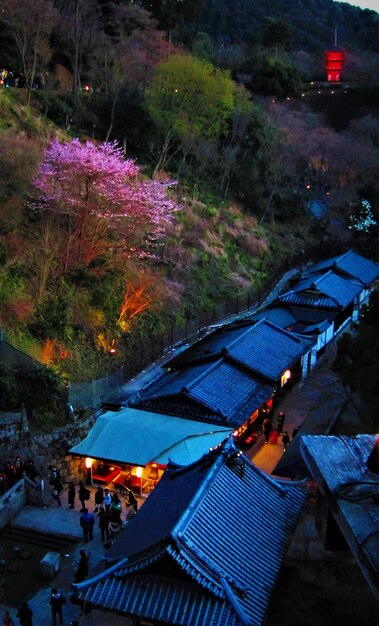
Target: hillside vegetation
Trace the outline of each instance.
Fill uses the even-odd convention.
[[[8,68],[0,93],[0,326],[9,342],[51,369],[51,375],[61,381],[80,381],[105,375],[134,356],[139,347],[156,339],[174,323],[183,322],[229,298],[257,290],[287,255],[331,236],[327,223],[314,222],[305,208],[310,199],[326,199],[341,223],[366,200],[376,216],[378,196],[379,133],[376,106],[365,97],[367,85],[356,85],[351,92],[335,94],[347,111],[343,128],[332,128],[332,99],[327,95],[322,113],[301,91],[306,76],[287,49],[286,37],[276,44],[276,54],[260,32],[253,43],[228,37],[235,54],[217,55],[217,36],[193,32],[194,20],[202,20],[201,2],[177,4],[175,23],[168,23],[163,3],[139,5],[95,0],[80,5],[75,15],[69,2],[34,0],[28,6],[27,21],[23,3],[6,0],[0,22],[7,47],[0,49],[1,66]],[[9,410],[19,407],[22,399],[11,370],[2,362],[0,409]],[[262,10],[262,29],[278,33],[278,12],[267,25]],[[29,43],[25,54],[18,45],[20,29]],[[375,238],[370,235],[364,240],[373,255]]]

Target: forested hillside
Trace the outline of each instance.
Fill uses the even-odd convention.
[[[56,380],[83,380],[109,373],[174,323],[181,323],[229,298],[257,289],[287,255],[335,236],[331,224],[338,221],[340,233],[349,234],[349,215],[357,217],[352,233],[359,238],[363,207],[368,207],[373,220],[363,242],[370,255],[375,251],[378,197],[379,135],[377,96],[376,14],[329,2],[231,2],[166,0],[133,2],[101,0],[2,0],[0,17],[2,84],[0,91],[0,325],[9,342],[50,368]],[[323,54],[337,17],[348,56],[346,71],[351,87],[338,93],[308,91],[307,81],[322,70]],[[2,362],[0,409],[14,409],[21,403],[16,374]],[[306,207],[317,198],[329,206],[328,220],[314,221]]]

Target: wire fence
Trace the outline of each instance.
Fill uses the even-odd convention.
[[[224,323],[256,309],[264,303],[282,277],[291,269],[299,268],[309,261],[314,262],[318,260],[339,254],[343,251],[342,244],[326,242],[318,246],[287,257],[260,289],[230,298],[208,310],[202,312],[195,317],[186,319],[184,323],[178,324],[173,320],[168,325],[164,333],[156,337],[152,337],[146,342],[138,344],[138,348],[132,345],[126,349],[126,359],[124,365],[111,374],[98,379],[78,383],[70,382],[67,389],[67,402],[75,407],[88,408],[95,408],[115,397],[121,389],[124,383],[162,357],[169,351],[181,344],[191,342],[200,337],[212,326]],[[31,357],[19,351],[6,342],[0,332],[0,360],[6,361],[18,368],[27,370],[32,368],[34,361]]]

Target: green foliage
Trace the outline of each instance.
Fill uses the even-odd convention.
[[[192,43],[192,52],[193,56],[208,62],[212,61],[214,53],[214,49],[210,38],[207,33],[201,32],[196,34]]]
[[[247,85],[253,92],[263,95],[273,96],[279,99],[297,97],[300,93],[302,85],[300,77],[295,67],[287,61],[273,57],[259,54],[252,57],[244,66],[243,70],[247,73],[251,74],[251,78]]]
[[[379,328],[378,324],[379,314],[379,292],[374,292],[367,308],[362,310],[362,317],[356,334],[345,333],[338,342],[337,355],[332,367],[333,371],[337,372],[344,386],[354,392],[359,394],[369,408],[373,422],[374,432],[378,426],[379,396],[379,391],[377,383],[379,379]]]
[[[227,120],[230,116],[233,105],[233,95],[234,89],[233,82],[226,73],[215,68],[210,64],[190,56],[176,54],[159,63],[152,81],[146,93],[148,109],[158,129],[165,135],[170,133],[178,139],[182,139],[187,136],[196,137],[218,137],[225,129]]]
[[[15,370],[6,363],[0,360],[0,410],[5,411],[10,411],[21,408],[18,399],[16,376]]]
[[[16,295],[22,293],[25,281],[25,269],[20,262],[15,262],[2,267],[4,268],[0,269],[0,302],[3,302]]]
[[[25,404],[28,414],[33,421],[33,415],[50,413],[52,415],[58,415],[62,414],[64,403],[63,390],[61,378],[51,369],[35,363],[32,369],[22,374],[19,373],[18,377],[19,391],[19,400]]]
[[[36,427],[42,423],[41,416],[49,416],[50,421],[52,420],[55,426],[59,422],[64,422],[64,400],[62,382],[60,378],[54,371],[35,362],[32,369],[23,371],[13,368],[4,362],[0,361],[0,410],[5,411],[20,410],[23,403],[26,408],[32,425]]]
[[[290,24],[283,20],[284,19],[268,17],[264,22],[260,34],[260,40],[265,47],[290,49],[293,37],[293,30]]]
[[[200,12],[201,6],[201,0],[140,0],[140,4],[150,12],[151,12],[158,21],[161,28],[168,30],[172,29],[179,22],[193,18]]]
[[[70,340],[72,337],[72,304],[74,296],[74,289],[63,278],[54,290],[49,293],[45,301],[36,305],[33,315],[28,325],[29,331],[41,340],[50,339]]]

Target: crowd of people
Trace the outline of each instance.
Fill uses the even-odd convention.
[[[282,445],[286,451],[290,443],[295,437],[299,431],[299,427],[294,428],[292,432],[292,440],[287,430],[284,430],[284,425],[286,418],[283,410],[280,410],[276,419],[276,424],[274,427],[271,417],[267,416],[264,420],[262,425],[263,435],[264,433],[265,444],[272,444],[274,445],[278,443],[280,437]]]
[[[107,549],[138,509],[138,501],[132,491],[129,492],[125,504],[125,512],[123,512],[123,502],[117,493],[99,485],[94,492],[88,489],[82,480],[76,486],[74,482],[70,482],[67,491],[67,507],[73,509],[77,498],[81,505],[79,522],[83,532],[83,538],[86,543],[92,540],[94,536],[94,528],[98,527],[102,541]],[[4,477],[3,486],[7,488],[26,475],[35,481],[36,473],[33,460],[23,461],[18,456],[14,462],[4,462]],[[60,472],[56,465],[48,465],[48,482],[51,487],[51,493],[58,506],[64,505],[64,498],[62,498],[63,486]],[[63,608],[66,601],[64,595],[53,587],[49,601],[53,624],[63,623]],[[88,576],[89,568],[89,557],[85,550],[81,548],[75,571],[73,582],[80,583]],[[32,626],[33,620],[33,612],[28,603],[24,602],[16,615],[19,621],[20,626]],[[4,615],[2,626],[16,626],[15,620],[7,610]],[[71,624],[76,626],[78,622],[74,620]]]
[[[2,68],[0,76],[0,85],[10,88],[26,88],[26,82],[24,74],[20,72],[14,70]],[[42,76],[38,74],[34,78],[32,88],[35,89],[42,89],[43,85],[43,80]]]
[[[126,513],[124,521],[122,518],[122,502],[117,493],[111,494],[107,488],[97,487],[94,498],[95,507],[93,512],[89,511],[88,506],[85,506],[85,501],[89,499],[87,496],[88,491],[81,480],[79,484],[78,496],[82,506],[81,511],[80,524],[82,528],[84,541],[87,542],[93,540],[93,533],[96,522],[95,514],[98,514],[98,526],[100,530],[101,538],[102,542],[111,542],[121,532],[124,526],[135,513],[138,506],[137,500],[132,491],[129,492],[129,496],[126,505]],[[69,502],[74,502],[75,495],[73,493],[74,487],[72,483],[70,485]],[[71,509],[74,504],[68,504]]]
[[[27,477],[34,482],[36,482],[37,471],[36,470],[33,459],[23,460],[18,455],[13,462],[8,460],[2,463],[0,461],[0,496],[3,494],[22,478]]]

